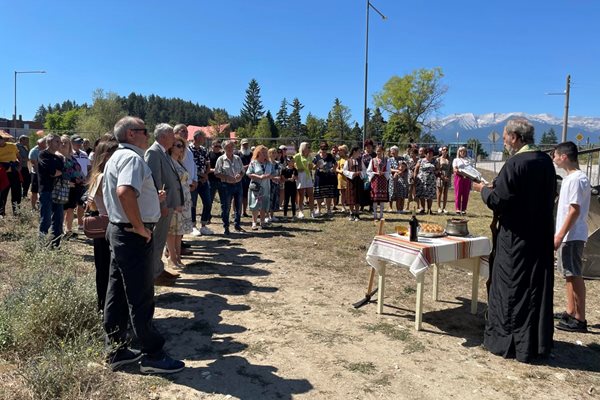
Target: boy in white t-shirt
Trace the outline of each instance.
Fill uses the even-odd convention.
[[[567,173],[562,181],[557,210],[556,225],[556,231],[554,239],[554,246],[557,251],[557,267],[566,279],[566,296],[567,300],[566,311],[554,315],[559,321],[556,328],[561,330],[575,332],[587,332],[587,322],[585,318],[585,283],[582,276],[582,259],[584,246],[588,236],[587,219],[591,196],[591,189],[589,181],[585,174],[579,169],[577,146],[572,142],[564,142],[556,146],[553,161],[558,167],[564,169]]]

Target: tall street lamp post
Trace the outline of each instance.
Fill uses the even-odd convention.
[[[363,124],[363,150],[366,136],[368,121],[367,105],[368,75],[368,55],[369,33],[369,13],[371,8],[380,15],[383,20],[385,20],[388,18],[383,14],[374,6],[370,2],[370,0],[366,0],[366,35],[365,58],[365,68],[364,91],[364,106],[363,111],[364,115]]]
[[[548,95],[565,95],[565,107],[563,121],[563,127],[562,131],[561,142],[566,142],[567,138],[568,121],[569,109],[569,103],[570,93],[571,79],[570,75],[567,75],[566,82],[566,88],[564,92],[552,93],[545,93]]]
[[[42,70],[43,71],[14,71],[14,108],[13,123],[13,127],[16,131],[14,133],[16,137],[17,127],[17,75],[20,74],[44,74],[47,72]]]

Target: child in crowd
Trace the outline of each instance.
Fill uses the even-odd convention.
[[[296,188],[298,177],[298,171],[295,167],[294,159],[290,157],[287,160],[287,164],[285,168],[281,171],[282,178],[281,178],[284,183],[284,203],[283,209],[284,217],[287,217],[288,208],[288,204],[291,200],[291,204],[292,216],[294,217],[296,213],[296,198],[297,188]]]
[[[579,169],[577,146],[572,142],[565,142],[557,145],[554,154],[554,163],[560,168],[564,169],[567,174],[562,180],[556,218],[556,231],[554,239],[554,246],[557,253],[557,268],[566,279],[566,311],[554,315],[559,321],[556,328],[561,330],[575,332],[587,332],[587,322],[585,316],[585,304],[586,294],[585,283],[582,276],[582,263],[583,251],[588,235],[587,219],[589,210],[591,195],[591,189],[589,181],[585,174]]]
[[[371,160],[367,169],[367,174],[370,182],[371,192],[371,200],[373,203],[373,216],[374,220],[383,219],[383,212],[385,203],[388,201],[388,182],[390,178],[390,172],[391,168],[389,158],[384,156],[384,150],[383,146],[379,145],[376,148],[376,157]],[[378,206],[380,210],[378,216],[377,211]]]
[[[274,212],[279,210],[279,205],[280,201],[279,197],[280,189],[279,191],[280,185],[281,168],[280,159],[280,154],[276,148],[270,148],[268,151],[269,159],[272,165],[271,187],[270,196],[270,206],[268,215],[268,219],[272,222],[277,222],[277,218],[274,216]]]
[[[404,161],[400,161],[398,165],[398,171],[396,174],[397,178],[395,183],[396,201],[396,208],[398,214],[402,214],[404,210],[405,199],[408,198],[410,185],[409,184],[409,173],[407,163]]]
[[[343,166],[343,175],[346,180],[345,203],[348,207],[350,213],[348,219],[351,221],[359,221],[359,217],[360,197],[363,190],[363,165],[360,159],[361,155],[360,147],[354,146],[348,154],[348,157]]]

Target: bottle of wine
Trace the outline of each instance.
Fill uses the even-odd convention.
[[[419,223],[416,217],[416,207],[413,206],[411,219],[409,221],[409,240],[412,241],[417,242],[418,240],[418,231]]]

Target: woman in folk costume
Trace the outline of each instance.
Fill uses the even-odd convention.
[[[388,183],[390,176],[391,167],[389,158],[384,156],[384,146],[378,145],[376,149],[376,157],[371,160],[367,169],[367,173],[371,187],[371,198],[373,205],[373,216],[375,220],[383,219],[383,209],[385,204],[388,200]],[[379,207],[379,218],[377,215],[377,207]]]
[[[344,163],[342,171],[343,175],[346,180],[345,203],[350,210],[349,221],[359,221],[359,215],[360,199],[362,191],[364,191],[364,174],[363,165],[361,159],[361,151],[359,147],[355,146],[349,151],[348,158]]]

